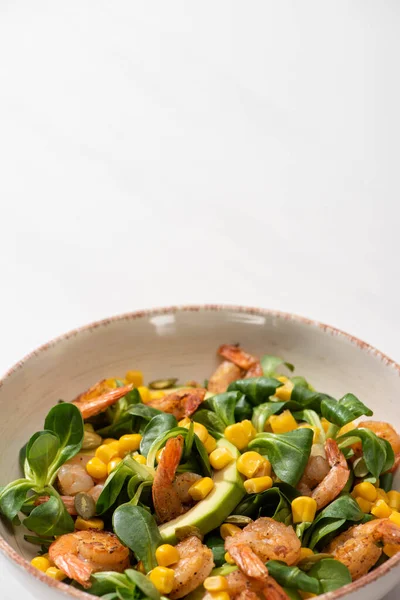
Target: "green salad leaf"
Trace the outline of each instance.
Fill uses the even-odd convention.
[[[245,395],[247,400],[254,406],[268,401],[270,397],[274,395],[277,388],[282,386],[283,383],[274,378],[264,377],[254,377],[235,381],[228,386],[228,392],[239,392]]]
[[[155,556],[155,552],[158,546],[163,542],[158,528],[154,518],[146,509],[128,504],[122,504],[114,512],[112,521],[114,531],[120,540],[133,551],[138,561],[142,561],[147,573],[158,565]]]
[[[255,494],[248,494],[233,511],[235,515],[244,515],[256,519],[263,516],[272,518],[287,525],[292,523],[291,499],[300,495],[294,488],[290,488],[295,492],[291,498],[283,492],[286,491],[289,495],[293,494],[284,487],[282,490],[277,487],[273,487],[268,490]]]
[[[213,437],[218,438],[222,437],[225,429],[225,424],[216,413],[211,410],[205,409],[199,409],[192,415],[192,419],[196,422],[198,422],[204,425]]]
[[[304,544],[313,549],[319,544],[326,543],[330,534],[336,533],[348,522],[352,523],[359,522],[363,519],[364,514],[355,500],[349,495],[345,494],[340,496],[321,511],[313,522],[311,526],[305,533],[303,538]]]
[[[320,587],[320,594],[336,590],[352,582],[352,578],[348,569],[345,565],[337,560],[330,558],[326,558],[315,563],[313,567],[308,571],[308,575],[318,580]]]
[[[281,411],[284,407],[286,403],[284,402],[265,402],[267,403],[260,404],[254,408],[252,416],[252,422],[255,428],[258,433],[264,432],[265,426],[270,416],[276,414]]]
[[[263,372],[264,377],[273,377],[277,372],[277,368],[283,365],[292,372],[294,371],[294,365],[290,363],[284,361],[282,358],[270,355],[264,355],[260,361]]]
[[[282,586],[312,593],[319,594],[320,590],[320,585],[317,579],[305,573],[296,566],[288,566],[281,562],[274,560],[269,560],[266,564],[270,575]]]
[[[147,457],[150,449],[155,440],[165,433],[177,427],[177,420],[172,414],[166,413],[161,413],[161,414],[154,416],[148,423],[144,430],[140,445],[140,450],[141,454]]]
[[[347,446],[352,444],[356,441],[361,441],[363,453],[363,458],[369,471],[377,480],[381,474],[389,470],[394,465],[394,454],[391,445],[385,440],[377,436],[372,430],[365,428],[358,428],[350,431],[339,437],[337,441],[340,449],[346,448]]]

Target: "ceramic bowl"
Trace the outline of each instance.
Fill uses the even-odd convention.
[[[69,400],[101,378],[122,374],[132,368],[143,370],[146,380],[176,375],[182,380],[207,378],[217,364],[216,349],[220,344],[237,342],[254,354],[268,353],[284,357],[296,366],[296,371],[310,379],[315,387],[338,397],[349,391],[354,393],[374,410],[374,418],[389,421],[400,431],[400,367],[380,352],[363,342],[332,327],[307,319],[274,311],[251,308],[215,306],[193,306],[150,310],[124,315],[92,324],[64,335],[36,350],[11,369],[0,383],[0,435],[1,485],[18,477],[18,451],[34,431],[41,429],[45,414],[59,398]],[[25,577],[26,587],[38,598],[55,598],[64,593],[87,600],[93,597],[47,577],[28,563],[33,554],[30,545],[24,542],[21,533],[0,522],[0,549],[17,567],[9,569],[20,579]],[[365,577],[339,590],[320,596],[325,600],[335,600],[345,596],[354,600],[378,600],[400,583],[400,553]],[[396,486],[400,490],[400,476]]]

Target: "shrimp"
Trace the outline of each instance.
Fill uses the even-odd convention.
[[[323,508],[339,495],[345,486],[350,476],[350,471],[345,458],[343,454],[338,447],[337,442],[329,438],[325,444],[325,450],[328,461],[331,468],[328,473],[312,492],[311,496],[317,503],[317,510]]]
[[[193,388],[191,389],[180,389],[165,395],[163,398],[152,400],[146,404],[152,407],[167,413],[173,414],[177,420],[191,416],[197,409],[204,399],[207,391],[203,388]]]
[[[218,354],[224,358],[232,362],[242,369],[247,371],[257,363],[259,363],[259,359],[251,355],[242,350],[239,346],[234,345],[222,344],[218,350]]]
[[[88,491],[88,493],[94,500],[97,503],[99,497],[104,488],[104,484],[96,484],[92,489]]]
[[[102,395],[115,388],[109,386],[106,379],[104,379],[99,381],[84,392],[80,394],[75,398],[74,402],[86,402]]]
[[[63,464],[58,471],[58,485],[62,494],[68,496],[73,496],[80,492],[87,492],[94,487],[94,481],[81,464]]]
[[[63,535],[50,545],[49,552],[49,557],[52,562],[69,577],[75,580],[87,589],[91,586],[90,579],[92,573],[100,571],[113,571],[122,572],[129,566],[129,549],[120,543],[116,535],[110,532],[95,530],[85,530]]]
[[[293,565],[299,560],[301,544],[292,527],[266,517],[262,517],[248,525],[238,534],[227,537],[225,541],[225,548],[231,555],[241,570],[249,577],[260,580],[266,580],[268,576],[268,570],[264,563],[270,559],[282,561],[289,565]]]
[[[100,395],[90,399],[82,399],[76,400],[71,403],[78,407],[81,412],[83,418],[87,419],[96,415],[115,403],[133,389],[133,384],[129,384],[120,388],[111,389]],[[85,397],[82,395],[77,398]]]
[[[288,596],[278,583],[269,575],[265,582],[254,579],[247,576],[239,570],[227,574],[226,578],[228,586],[228,592],[232,600],[258,600],[262,594],[267,600],[289,600]],[[203,598],[203,600],[207,600],[209,599]]]
[[[212,551],[195,536],[190,536],[177,544],[176,547],[179,553],[179,560],[170,567],[174,570],[174,581],[173,588],[169,596],[173,600],[181,598],[187,595],[203,583],[210,573],[214,566],[213,555]]]
[[[296,488],[304,495],[311,496],[313,487],[314,488],[329,474],[329,465],[327,460],[323,456],[316,455],[310,456],[303,474]]]
[[[259,362],[253,364],[246,373],[245,378],[259,377],[263,376],[263,370],[260,362],[258,361]]]
[[[185,504],[191,504],[193,501],[191,497],[188,492],[189,488],[197,481],[201,479],[201,477],[199,474],[190,472],[185,472],[178,475],[175,480],[173,485],[177,492],[179,497],[180,501]]]
[[[156,470],[152,488],[152,492],[153,502],[157,519],[159,523],[164,523],[177,517],[185,512],[184,506],[181,501],[177,490],[174,485],[175,474],[182,455],[183,445],[183,436],[176,436],[178,437],[168,439]]]
[[[364,575],[373,567],[380,557],[382,553],[382,548],[377,545],[378,543],[391,544],[400,544],[400,527],[387,518],[385,519],[378,519],[359,525],[354,526],[334,539],[327,547],[325,551],[333,555],[333,557],[347,566],[354,581]]]
[[[393,427],[389,423],[376,421],[363,421],[358,424],[356,428],[366,428],[371,430],[379,437],[389,442],[393,450],[396,455],[400,453],[400,436]]]
[[[217,394],[225,392],[228,388],[229,384],[241,378],[242,374],[242,370],[236,365],[232,362],[228,361],[223,361],[217,368],[213,374],[210,378],[208,382],[208,391],[212,393]]]
[[[60,496],[63,503],[68,513],[72,516],[76,516],[77,514],[74,503],[75,499],[73,496]],[[50,498],[51,497],[47,495],[45,496],[40,496],[36,498],[34,502],[35,506],[38,506],[47,502]]]

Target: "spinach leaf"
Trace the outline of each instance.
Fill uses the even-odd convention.
[[[141,454],[147,457],[150,448],[156,439],[162,434],[171,430],[172,429],[177,427],[177,420],[172,414],[166,413],[161,413],[161,414],[154,416],[148,423],[144,431],[140,444],[140,450]]]
[[[290,567],[283,563],[275,560],[269,560],[266,564],[270,575],[282,586],[298,589],[316,594],[318,594],[320,590],[320,586],[318,580],[312,576],[308,575],[295,566]]]
[[[157,548],[162,542],[158,527],[152,515],[146,510],[138,506],[133,506],[129,504],[125,504],[118,507],[114,512],[112,521],[114,531],[120,540],[133,551],[138,561],[142,561],[147,573],[158,565],[155,556],[155,552]]]
[[[103,437],[120,437],[125,434],[136,432],[140,427],[143,422],[147,422],[154,416],[162,412],[142,403],[139,391],[135,388],[118,401],[115,410],[112,406],[108,413],[111,423],[108,425],[97,430],[97,433]]]
[[[394,463],[394,453],[389,443],[377,436],[372,430],[365,428],[358,428],[352,430],[341,436],[337,439],[340,449],[344,448],[353,443],[354,438],[361,440],[364,461],[369,471],[377,480],[381,473],[390,469]]]
[[[30,514],[23,522],[25,527],[41,536],[60,535],[74,531],[74,522],[72,518],[68,513],[59,495],[54,489],[50,487],[46,489],[47,493],[51,497],[48,501],[34,508]]]
[[[84,435],[83,419],[81,413],[77,407],[71,403],[62,403],[55,406],[50,410],[45,420],[44,426],[45,430],[51,431],[57,435],[59,439],[60,445],[57,455],[49,471],[48,482],[52,483],[60,466],[78,453],[81,448]]]
[[[312,549],[330,534],[340,529],[347,521],[354,522],[361,521],[364,515],[356,501],[349,495],[342,495],[335,500],[320,512],[312,524],[311,528],[305,533],[304,539],[304,543]]]
[[[357,418],[364,415],[369,416],[373,416],[373,411],[360,401],[356,396],[351,393],[348,393],[339,400],[339,404],[343,406],[353,414],[353,419]]]
[[[219,419],[223,422],[225,427],[235,423],[235,410],[237,402],[243,397],[243,394],[235,391],[229,391],[224,393],[218,394],[208,399],[208,403],[211,408],[215,413]]]
[[[302,597],[298,591],[292,588],[283,588],[285,592],[290,600],[302,600]]]
[[[192,419],[196,422],[203,424],[212,436],[217,438],[222,437],[225,429],[224,423],[217,414],[211,410],[205,409],[199,409],[192,415]]]
[[[228,386],[228,392],[238,391],[245,395],[247,400],[254,406],[256,406],[269,400],[269,398],[275,394],[277,388],[282,386],[284,384],[276,379],[265,377],[254,377],[235,381]]]
[[[305,421],[314,427],[315,427],[318,432],[318,436],[317,443],[325,443],[326,440],[325,431],[322,425],[319,415],[313,410],[307,409],[303,409],[305,410],[293,413],[294,418],[299,421]]]
[[[380,487],[386,492],[388,492],[392,490],[393,484],[393,473],[384,473],[380,478]]]
[[[251,420],[252,415],[253,411],[253,407],[243,394],[242,396],[238,401],[235,408],[235,421],[237,422],[245,420]]]
[[[198,460],[201,472],[207,476],[212,477],[212,472],[209,461],[208,455],[201,441],[196,434],[194,436],[194,446],[196,453],[192,452],[190,459],[187,464],[183,464],[178,467],[178,471],[197,471],[199,467],[196,463],[196,459]],[[165,445],[168,439],[181,435],[184,438],[186,446],[186,440],[191,437],[188,429],[181,427],[175,427],[158,436],[154,441],[148,451],[147,460],[147,464],[149,468],[154,468],[157,451]],[[185,447],[184,449],[183,456],[185,455]]]
[[[292,514],[290,501],[282,491],[278,487],[273,487],[268,490],[257,494],[250,494],[245,497],[234,510],[233,513],[237,515],[244,515],[256,519],[262,516],[266,516],[272,518],[277,521],[290,525],[292,521]]]
[[[146,599],[153,600],[160,600],[160,595],[158,591],[153,584],[145,575],[140,572],[136,570],[131,569],[127,569],[125,572],[126,577],[140,589]]]
[[[49,469],[57,455],[60,447],[60,442],[57,435],[50,431],[38,431],[30,439],[26,448],[26,466],[25,473],[26,477],[34,478],[37,484],[41,487],[45,485]]]
[[[302,475],[310,455],[313,438],[313,433],[312,429],[302,428],[284,434],[260,433],[249,443],[248,448],[266,450],[268,458],[271,463],[276,474],[282,481],[294,486],[298,483]]]
[[[320,594],[336,590],[347,584],[351,583],[352,579],[349,570],[343,563],[331,558],[327,558],[318,562],[308,571],[308,575],[315,578],[319,581],[320,589]]]
[[[32,481],[25,479],[19,479],[10,483],[1,490],[0,495],[0,512],[11,521],[15,518],[25,501],[28,493],[32,488]]]
[[[264,377],[272,377],[276,372],[278,367],[282,365],[286,366],[290,370],[288,371],[294,372],[294,365],[290,363],[284,361],[282,358],[270,355],[264,355],[260,361],[263,372]]]
[[[293,385],[307,388],[311,390],[311,387],[304,377],[300,376],[293,376],[292,378],[291,376],[291,381],[293,384]]]
[[[205,538],[204,543],[212,550],[214,562],[216,567],[222,566],[225,562],[225,544],[224,540],[220,537],[216,535],[210,535]]]
[[[315,411],[319,413],[321,412],[321,405],[322,401],[327,400],[334,400],[332,397],[326,394],[310,390],[310,389],[298,384],[294,386],[291,395],[290,400],[297,403],[301,405],[303,409],[310,409]]]
[[[279,412],[284,406],[286,402],[266,402],[255,407],[253,411],[252,422],[257,432],[259,433],[264,431],[266,423],[269,417]]]

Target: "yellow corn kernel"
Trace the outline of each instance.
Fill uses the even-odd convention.
[[[314,551],[309,548],[305,547],[301,547],[300,550],[300,555],[299,560],[298,562],[304,559],[314,555]]]
[[[375,516],[379,518],[387,518],[391,516],[392,510],[388,505],[383,499],[378,499],[374,504],[370,512]]]
[[[313,443],[319,443],[320,435],[320,430],[318,427],[311,425],[307,423],[303,423],[299,425],[298,424],[298,428],[307,428],[312,430],[314,434],[313,437]]]
[[[220,591],[218,592],[209,592],[210,597],[211,595],[212,600],[230,600],[230,596],[228,592],[226,591]]]
[[[107,387],[112,389],[116,388],[116,383],[115,378],[108,378],[105,383]]]
[[[377,498],[377,490],[372,483],[368,482],[363,482],[356,485],[353,490],[352,494],[356,497],[360,497],[370,502],[374,502]]]
[[[144,565],[142,561],[139,561],[136,566],[136,570],[144,574],[146,574],[146,569],[145,571]]]
[[[208,436],[205,442],[204,441],[204,446],[207,453],[209,454],[215,450],[217,446],[217,443],[215,438],[209,434],[208,435]]]
[[[43,572],[46,572],[47,570],[51,565],[50,560],[47,558],[43,556],[37,556],[31,560],[31,565],[35,567],[37,569]]]
[[[224,556],[225,562],[231,565],[235,565],[236,564],[234,560],[230,554],[229,552],[226,552]]]
[[[113,438],[105,438],[102,443],[103,444],[107,445],[110,444],[118,444],[118,440]]]
[[[240,450],[246,448],[249,442],[247,433],[243,427],[242,423],[236,423],[225,428],[224,435],[226,439],[234,445]]]
[[[166,392],[161,390],[149,390],[150,400],[158,400],[163,398],[166,394]]]
[[[51,566],[45,571],[46,575],[55,579],[58,581],[63,581],[67,576],[65,573],[56,567],[55,566]]]
[[[173,546],[169,544],[161,544],[156,550],[155,554],[157,562],[159,566],[167,567],[177,562],[180,558],[179,551]]]
[[[264,476],[262,477],[257,477],[248,479],[244,482],[244,486],[246,490],[246,492],[250,494],[255,493],[259,493],[267,490],[271,488],[273,484],[272,478],[268,476]]]
[[[236,463],[238,471],[246,477],[251,478],[255,475],[256,471],[260,468],[264,461],[264,457],[257,452],[253,451],[249,451],[244,453],[238,458]]]
[[[377,499],[381,499],[384,500],[389,506],[389,499],[387,493],[382,488],[378,488],[376,489],[377,493]]]
[[[138,388],[137,388],[141,398],[142,402],[145,403],[149,402],[151,400],[149,388],[145,386],[138,386]]]
[[[128,383],[132,383],[136,388],[143,386],[143,375],[141,371],[135,370],[130,370],[125,373],[125,378]]]
[[[284,377],[279,377],[278,380],[285,385],[283,385],[276,389],[275,394],[279,399],[283,401],[287,401],[290,400],[292,391],[294,387],[294,385],[288,378]]]
[[[198,501],[202,500],[210,493],[214,486],[213,480],[209,477],[203,477],[192,485],[189,489],[188,492],[194,501]]]
[[[292,414],[289,410],[285,410],[279,415],[271,415],[268,421],[272,429],[273,433],[285,433],[297,429],[298,425]]]
[[[103,444],[98,447],[95,452],[95,456],[104,463],[107,463],[114,458],[118,457],[119,453],[117,448],[111,443],[109,444]]]
[[[258,478],[259,477],[267,476],[271,476],[272,469],[271,464],[268,460],[264,458],[263,462],[254,474],[254,477]]]
[[[214,470],[220,470],[227,466],[233,459],[233,457],[227,448],[222,447],[220,448],[216,448],[209,456],[210,464]]]
[[[251,421],[246,419],[240,422],[242,426],[248,437],[248,442],[255,438],[257,432],[254,426]]]
[[[383,547],[383,551],[388,557],[392,557],[393,556],[397,553],[400,552],[400,545],[398,544],[385,544]]]
[[[119,445],[119,453],[123,458],[127,453],[137,451],[139,448],[142,437],[140,434],[136,433],[134,434],[127,434],[122,436],[118,441]]]
[[[97,457],[93,457],[93,458],[89,460],[86,466],[86,469],[89,475],[95,479],[104,479],[107,475],[107,465]]]
[[[178,422],[178,426],[188,429],[190,426],[191,422],[192,422],[190,418],[186,417],[185,417]]]
[[[199,437],[200,441],[204,444],[209,435],[207,430],[205,426],[200,423],[194,422],[194,433]]]
[[[241,532],[241,529],[237,526],[233,524],[229,523],[223,523],[220,527],[220,534],[223,540],[224,540],[228,537],[236,535],[236,534]]]
[[[327,433],[328,430],[330,426],[330,423],[326,418],[322,417],[321,419],[321,423],[325,433]]]
[[[400,527],[400,512],[393,510],[393,511],[390,516],[389,519],[390,520],[394,523]]]
[[[308,600],[317,596],[317,594],[300,590],[299,591],[299,595],[301,596],[302,600]]]
[[[103,520],[99,518],[95,518],[89,519],[86,520],[79,516],[78,516],[75,522],[75,529],[78,530],[85,530],[92,529],[103,530],[104,528],[104,522]]]
[[[160,448],[156,453],[156,462],[159,463],[161,459],[161,457],[164,451],[164,447],[162,448]]]
[[[172,590],[174,583],[174,578],[175,574],[173,569],[161,566],[157,566],[150,572],[148,576],[150,580],[156,588],[162,595],[169,594]]]
[[[345,425],[341,428],[337,434],[338,438],[341,435],[343,435],[356,428],[356,425],[353,421]]]
[[[291,504],[292,509],[293,521],[295,523],[308,522],[313,522],[317,508],[317,502],[313,498],[305,496],[301,496],[294,499]]]
[[[357,496],[355,499],[360,508],[364,513],[368,513],[370,512],[373,505],[373,503],[367,500],[366,500],[360,496]]]
[[[212,577],[207,577],[204,581],[203,585],[205,589],[209,592],[218,592],[227,591],[228,587],[227,579],[223,576],[210,576]]]
[[[147,462],[146,457],[142,455],[138,454],[137,454],[132,457],[140,464],[146,464]]]
[[[120,457],[115,457],[117,458],[114,458],[109,462],[107,466],[107,470],[108,474],[110,474],[122,460]]]
[[[389,506],[393,509],[399,512],[400,508],[400,492],[393,490],[392,490],[387,493],[388,501]]]

